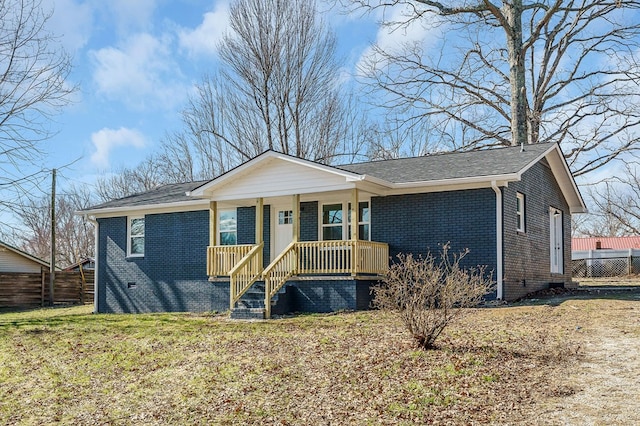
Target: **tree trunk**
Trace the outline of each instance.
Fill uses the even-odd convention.
[[[522,25],[522,0],[514,0],[511,2],[505,2],[503,7],[504,15],[509,25],[506,29],[509,67],[510,67],[511,93],[511,127],[512,139],[511,144],[516,145],[528,143],[526,106],[527,102],[525,84],[525,70],[523,46]]]

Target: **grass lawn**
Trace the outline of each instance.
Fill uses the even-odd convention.
[[[580,358],[580,334],[588,329],[589,314],[597,310],[597,300],[575,300],[555,306],[545,305],[476,309],[442,336],[438,351],[419,351],[394,316],[374,311],[320,315],[308,315],[258,322],[229,321],[225,316],[185,314],[93,315],[90,306],[0,313],[0,424],[269,424],[288,425],[327,424],[410,424],[431,422],[441,424],[514,423],[531,419],[533,405],[541,399],[571,395],[575,390],[563,384],[562,373]]]

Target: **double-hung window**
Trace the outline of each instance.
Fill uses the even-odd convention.
[[[337,203],[335,204],[324,204],[322,207],[322,240],[343,240],[343,203]]]
[[[322,217],[321,230],[322,240],[336,240],[349,239],[351,236],[351,203],[342,203],[322,204]],[[362,240],[370,240],[370,214],[369,201],[363,201],[358,203],[358,237]]]
[[[128,217],[128,237],[127,252],[128,256],[137,257],[144,256],[145,246],[145,219],[143,215],[142,217]]]
[[[237,245],[237,214],[235,209],[232,210],[221,210],[219,214],[219,245]]]
[[[358,238],[361,240],[370,240],[370,231],[369,233],[370,226],[369,203],[368,201],[358,202]],[[348,229],[348,236],[351,237],[351,203],[349,203],[348,208],[349,209],[348,220],[349,224]]]
[[[516,230],[519,232],[525,232],[525,195],[518,192],[516,195]]]

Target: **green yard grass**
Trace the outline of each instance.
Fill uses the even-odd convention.
[[[170,314],[127,315],[94,315],[89,306],[0,313],[0,424],[274,424],[283,425],[332,424],[409,424],[430,422],[450,424],[511,423],[528,418],[532,404],[542,397],[573,393],[556,379],[577,354],[575,307],[525,306],[474,310],[442,338],[438,351],[420,351],[394,317],[377,311],[302,316],[257,322],[231,321],[220,315]],[[578,308],[589,312],[588,301],[579,301]]]

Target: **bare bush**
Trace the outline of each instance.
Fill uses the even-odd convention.
[[[464,314],[466,308],[477,306],[486,294],[493,290],[494,284],[491,275],[486,274],[486,266],[468,269],[461,268],[460,261],[470,252],[466,250],[456,255],[449,256],[449,245],[444,245],[438,259],[430,253],[425,257],[415,257],[411,254],[399,254],[396,262],[391,265],[384,283],[374,289],[374,306],[384,310],[397,311],[409,331],[422,348],[432,349],[436,340],[447,325]]]

